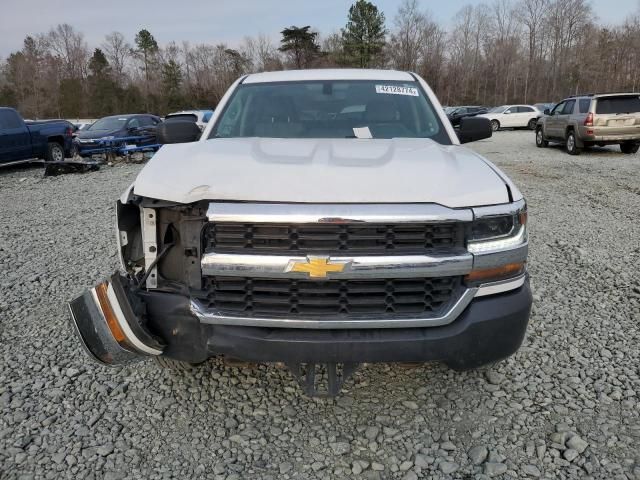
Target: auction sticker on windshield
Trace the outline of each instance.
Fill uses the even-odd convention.
[[[413,87],[409,87],[393,85],[375,85],[376,93],[381,94],[393,94],[398,95],[419,96],[418,89]]]

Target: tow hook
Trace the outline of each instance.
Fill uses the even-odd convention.
[[[344,363],[340,364],[334,363],[317,364],[313,363],[297,364],[292,364],[286,363],[287,366],[296,379],[307,396],[314,397],[321,397],[328,398],[338,396],[344,384],[358,368],[359,363]],[[326,383],[322,383],[316,374],[316,366],[325,367],[320,369],[320,373],[326,372]]]
[[[94,360],[104,365],[124,365],[140,360],[147,356],[156,356],[162,354],[164,347],[163,343],[148,331],[138,315],[134,314],[127,292],[129,288],[126,278],[116,272],[110,279],[95,286],[68,303],[72,325],[88,355]]]

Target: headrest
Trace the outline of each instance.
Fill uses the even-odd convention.
[[[366,107],[365,118],[369,123],[391,123],[396,121],[397,117],[397,110],[394,101],[389,99],[381,99],[368,103]]]

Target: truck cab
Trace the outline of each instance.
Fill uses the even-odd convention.
[[[360,362],[443,362],[458,371],[478,367],[512,355],[522,343],[532,302],[526,265],[528,247],[526,202],[517,187],[493,164],[460,144],[492,136],[488,119],[465,117],[456,133],[426,81],[409,72],[346,69],[273,72],[244,76],[231,85],[202,135],[192,122],[167,123],[159,132],[164,144],[117,203],[117,241],[123,269],[68,303],[73,326],[90,357],[104,364],[125,364],[151,357],[164,366],[195,365],[217,355],[258,362],[285,362],[308,394],[337,394],[342,383]],[[322,364],[328,377],[326,388],[316,385],[315,371]]]
[[[69,122],[62,120],[57,120],[34,122],[25,122],[15,109],[2,107],[0,111],[0,166],[21,163],[39,159],[49,161],[63,161],[65,157],[71,157],[73,128]]]

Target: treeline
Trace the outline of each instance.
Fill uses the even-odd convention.
[[[89,47],[82,33],[67,24],[59,25],[47,33],[27,36],[22,49],[0,62],[0,105],[16,106],[26,118],[72,117],[96,117],[118,113],[149,112],[160,114],[181,108],[214,108],[228,87],[236,78],[245,73],[295,68],[326,68],[330,67],[389,68],[414,71],[425,77],[444,104],[471,104],[494,105],[513,102],[531,103],[553,101],[569,94],[590,91],[640,91],[640,10],[618,25],[610,26],[599,24],[588,0],[495,0],[491,3],[464,7],[456,15],[449,29],[444,28],[414,0],[404,0],[390,20],[370,1],[357,0],[348,11],[345,25],[332,33],[322,34],[309,26],[289,26],[280,31],[281,41],[276,44],[268,36],[246,37],[239,46],[182,43],[173,42],[160,47],[151,32],[143,29],[131,40],[116,32],[109,34],[99,46]]]

